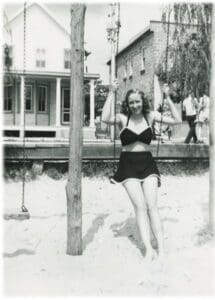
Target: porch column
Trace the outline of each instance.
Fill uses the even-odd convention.
[[[90,127],[93,128],[95,127],[95,101],[94,86],[94,80],[90,80]]]
[[[25,77],[23,76],[21,76],[21,80],[20,97],[20,138],[24,138],[25,116]]]
[[[61,98],[60,100],[61,92],[61,78],[56,78],[56,126],[60,127],[61,111]]]

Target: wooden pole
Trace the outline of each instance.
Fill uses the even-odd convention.
[[[66,187],[67,205],[67,255],[82,255],[82,212],[81,189],[81,177],[82,155],[83,133],[83,120],[84,112],[83,114],[84,100],[83,102],[84,90],[84,25],[86,6],[79,3],[75,3],[71,5],[71,69],[70,92],[70,131],[69,138],[70,142],[69,159],[69,166],[68,179]]]
[[[210,198],[209,203],[210,225],[210,229],[213,235],[215,235],[215,207],[214,203],[215,199],[215,6],[213,3],[212,8],[212,23],[211,44],[211,58],[212,62],[211,69],[210,93],[210,147]]]

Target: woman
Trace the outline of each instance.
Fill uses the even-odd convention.
[[[209,118],[210,98],[205,94],[207,93],[203,93],[202,97],[200,98],[198,110],[198,116],[195,121],[196,125],[196,129],[197,143],[203,143],[202,132],[203,125],[204,123],[207,127],[208,130]],[[208,136],[210,135],[208,134],[207,134]]]
[[[150,151],[150,143],[153,135],[151,127],[154,121],[161,122],[167,124],[176,124],[182,121],[174,105],[169,97],[169,89],[166,85],[164,90],[172,115],[171,117],[162,116],[160,113],[150,111],[149,104],[142,91],[136,90],[129,90],[126,95],[124,103],[124,113],[117,113],[115,118],[113,111],[114,92],[117,88],[117,81],[111,88],[103,109],[102,116],[102,121],[108,124],[118,124],[120,131],[120,137],[122,144],[122,150],[118,169],[113,178],[113,182],[118,182],[123,184],[133,205],[141,238],[146,250],[145,258],[152,260],[157,257],[157,252],[152,247],[150,239],[150,226],[157,241],[159,257],[164,253],[162,227],[157,206],[157,191],[160,184],[160,175],[154,160]]]

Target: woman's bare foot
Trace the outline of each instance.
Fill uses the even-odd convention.
[[[165,257],[165,252],[163,251],[158,253],[158,257],[159,261],[164,261]]]
[[[160,257],[164,257],[165,253],[163,245],[162,247],[160,247],[162,246],[158,247],[158,256]]]
[[[148,261],[155,261],[153,260],[157,259],[158,255],[156,251],[156,249],[155,251],[152,247],[152,249],[146,251],[145,259]]]

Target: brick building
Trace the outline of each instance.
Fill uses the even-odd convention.
[[[176,24],[169,22],[169,35],[167,34],[168,28],[168,23],[164,23],[160,21],[150,21],[149,26],[132,38],[125,47],[121,48],[116,57],[117,78],[119,83],[119,86],[117,94],[117,100],[122,102],[125,98],[126,93],[130,89],[136,88],[144,91],[145,94],[150,101],[153,109],[157,108],[162,96],[161,91],[161,82],[155,80],[156,70],[160,62],[165,61],[166,52],[167,40],[167,36],[169,47],[173,42],[173,36]],[[187,122],[184,120],[182,124],[173,126],[173,136],[183,138],[187,133],[188,128],[187,126]],[[196,26],[188,25],[187,30],[191,33],[196,31]],[[167,68],[170,69],[172,65],[170,55],[168,55],[168,63]],[[182,114],[181,103],[175,104],[179,112]],[[111,61],[108,62],[110,75],[111,73]]]
[[[150,25],[141,32],[134,37],[127,45],[120,50],[116,58],[117,73],[117,77],[119,82],[119,89],[118,98],[121,102],[123,100],[127,91],[132,88],[137,88],[143,90],[148,98],[153,102],[154,94],[154,77],[155,71],[163,55],[165,55],[165,51],[167,42],[167,25],[159,21],[150,21]],[[175,27],[175,23],[169,23],[169,44],[171,44],[173,32]],[[110,61],[108,63],[110,66]],[[111,65],[110,70],[111,72]]]

